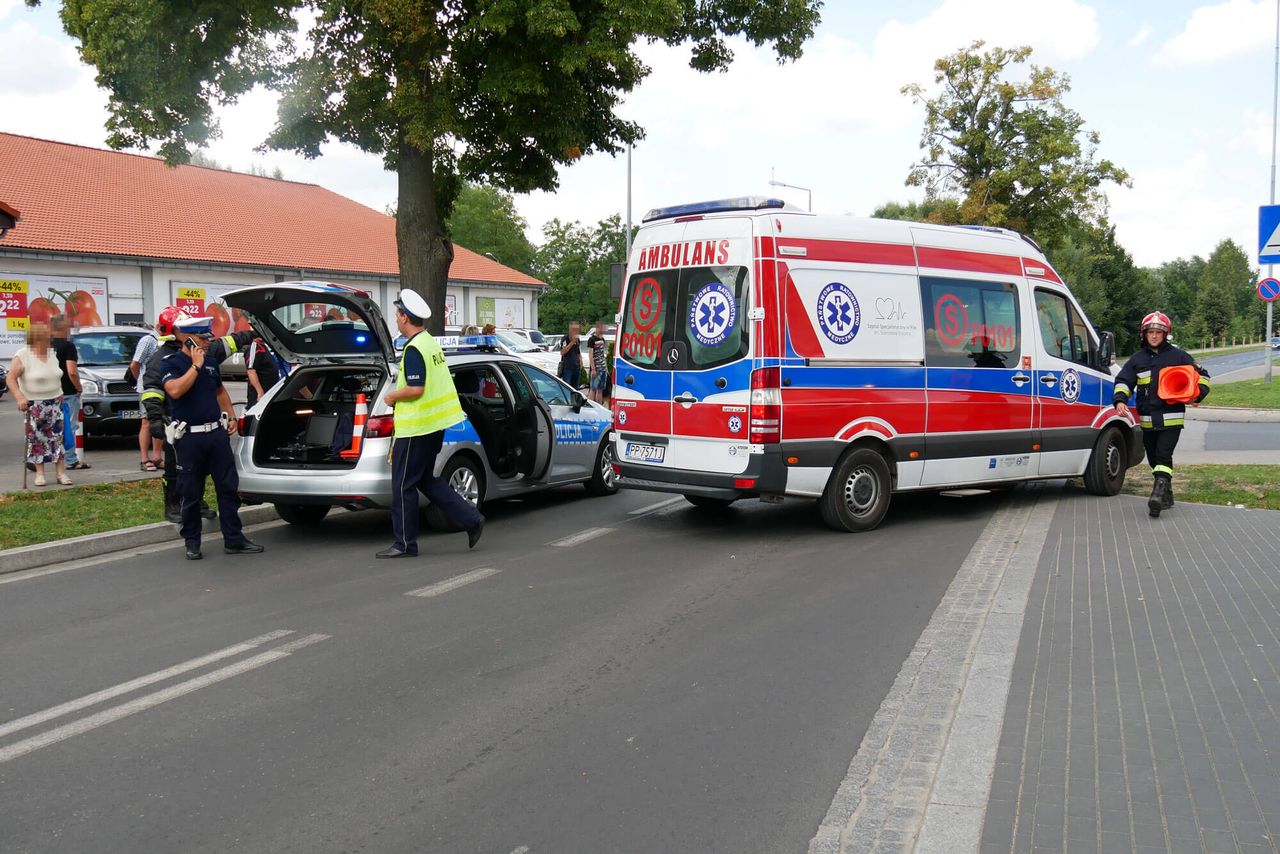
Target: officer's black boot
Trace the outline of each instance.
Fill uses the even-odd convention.
[[[1167,476],[1155,475],[1152,493],[1148,500],[1149,515],[1154,518],[1159,516],[1162,510],[1171,505],[1165,503],[1171,500],[1171,481]]]
[[[166,521],[175,524],[182,524],[180,498],[177,494],[176,483],[167,478],[162,480],[163,486],[165,513]]]

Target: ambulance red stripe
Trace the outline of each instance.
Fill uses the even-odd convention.
[[[1024,275],[1021,258],[994,254],[922,246],[917,248],[920,267],[937,269],[992,273],[1017,276]]]

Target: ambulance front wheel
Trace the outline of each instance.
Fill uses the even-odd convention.
[[[1123,437],[1119,430],[1110,427],[1099,439],[1093,451],[1084,474],[1084,484],[1087,492],[1094,495],[1105,496],[1114,496],[1120,492],[1125,481],[1127,458],[1127,448]]]
[[[854,449],[846,453],[836,467],[818,504],[823,521],[834,530],[848,532],[860,532],[874,529],[882,520],[888,509],[892,492],[892,483],[889,466],[883,455],[872,449],[863,447]]]

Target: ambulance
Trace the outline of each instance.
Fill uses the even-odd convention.
[[[722,507],[748,497],[776,503],[787,497],[816,499],[823,522],[839,531],[865,531],[882,522],[894,493],[1003,485],[1040,479],[1082,476],[1089,493],[1114,496],[1143,453],[1138,425],[1112,408],[1114,335],[1095,332],[1074,297],[1034,241],[1009,230],[813,215],[774,199],[747,197],[657,209],[646,214],[627,265],[618,321],[613,396],[613,438],[619,487],[679,494],[698,507]]]

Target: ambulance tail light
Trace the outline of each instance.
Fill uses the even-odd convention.
[[[749,443],[754,444],[764,444],[780,442],[781,407],[780,367],[768,367],[755,370],[751,373],[749,419]]]
[[[389,415],[382,416],[369,417],[365,425],[364,434],[364,439],[385,438],[392,437],[394,430],[393,416]]]

